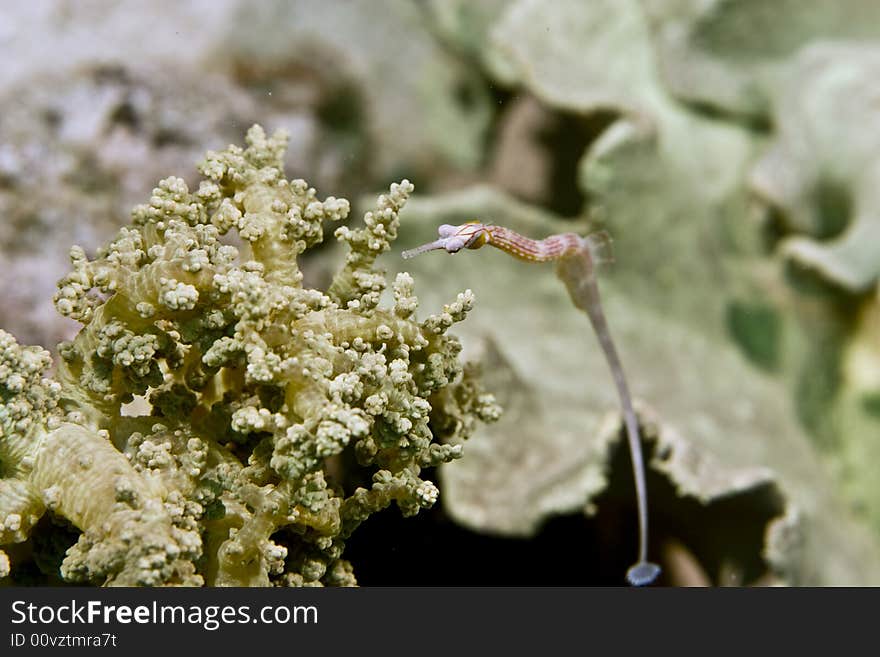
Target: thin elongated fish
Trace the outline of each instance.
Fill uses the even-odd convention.
[[[602,308],[596,273],[597,266],[610,260],[610,237],[603,231],[585,237],[572,233],[555,234],[541,240],[534,240],[502,226],[472,222],[456,226],[446,224],[439,226],[439,239],[402,253],[403,258],[410,258],[434,250],[444,250],[453,255],[463,248],[477,249],[488,244],[524,261],[537,263],[556,262],[558,275],[566,285],[574,305],[587,314],[610,368],[621,404],[633,469],[638,509],[639,541],[637,562],[627,570],[627,579],[633,586],[644,586],[654,581],[661,571],[659,566],[647,560],[648,530],[647,492],[638,423],[625,375]]]

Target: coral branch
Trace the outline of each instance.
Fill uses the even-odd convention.
[[[248,147],[209,153],[200,168],[206,179],[192,192],[180,177],[161,180],[148,203],[134,209],[132,222],[90,260],[77,246],[71,250],[72,271],[60,283],[55,299],[58,311],[84,324],[76,339],[61,345],[57,381],[41,378],[50,364],[47,351],[21,346],[0,330],[0,545],[30,541],[36,524],[47,510],[67,520],[81,533],[62,563],[59,575],[68,581],[127,585],[284,585],[355,584],[352,568],[343,557],[346,538],[367,516],[394,501],[406,516],[435,504],[438,488],[420,477],[421,469],[460,457],[461,445],[435,443],[431,423],[462,428],[443,437],[460,442],[478,420],[492,421],[499,411],[459,362],[460,344],[446,330],[466,316],[474,301],[469,292],[423,323],[416,322],[413,279],[401,275],[394,283],[394,306],[378,306],[387,280],[374,263],[396,237],[400,210],[414,187],[406,181],[393,185],[364,220],[365,228],[340,228],[336,233],[351,248],[328,293],[303,287],[297,256],[321,242],[324,222],[345,219],[349,202],[329,196],[322,201],[303,180],[288,181],[281,170],[287,136],[281,132],[269,137],[256,125],[247,134]],[[0,571],[15,579],[17,564],[2,553]],[[221,238],[235,233],[245,247],[236,249]],[[371,489],[357,487],[372,478]]]

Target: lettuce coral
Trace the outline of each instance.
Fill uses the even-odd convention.
[[[305,287],[296,257],[323,240],[323,222],[346,219],[350,203],[330,196],[322,201],[303,180],[286,181],[281,168],[287,135],[268,136],[256,125],[248,131],[246,150],[236,146],[208,155],[199,167],[205,178],[195,192],[174,176],[160,182],[148,204],[134,208],[132,222],[90,260],[78,246],[71,250],[72,271],[60,281],[54,304],[60,313],[84,324],[74,340],[59,345],[60,361],[54,378],[43,378],[52,361],[44,348],[20,346],[10,334],[0,330],[0,545],[3,573],[15,578],[17,554],[47,510],[73,524],[80,534],[61,562],[60,575],[65,581],[110,585],[354,585],[352,566],[342,557],[346,539],[369,515],[395,502],[405,516],[435,504],[439,489],[420,475],[423,469],[456,459],[476,422],[497,419],[499,408],[459,359],[460,343],[446,331],[466,316],[475,301],[469,290],[419,324],[413,278],[402,272],[393,282],[390,308],[380,303],[387,279],[374,263],[396,237],[400,211],[414,187],[406,180],[392,186],[359,228],[339,227],[335,235],[349,246],[347,258],[326,292]],[[243,248],[231,245],[236,232]]]

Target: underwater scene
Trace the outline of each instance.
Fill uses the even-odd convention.
[[[880,4],[872,0],[293,0],[85,1],[6,2],[0,12],[0,551],[0,586],[880,586],[880,40]]]

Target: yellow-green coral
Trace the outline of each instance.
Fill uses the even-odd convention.
[[[47,351],[22,345],[0,330],[0,546],[25,542],[47,508],[82,532],[63,560],[60,575],[68,581],[128,585],[281,585],[354,584],[352,568],[342,557],[346,538],[371,514],[395,502],[407,516],[435,504],[437,486],[420,478],[421,469],[457,458],[476,420],[494,420],[499,410],[459,361],[460,343],[445,330],[465,317],[474,302],[469,290],[438,314],[417,323],[413,278],[403,273],[393,282],[393,305],[379,306],[386,279],[374,263],[396,237],[400,211],[413,188],[407,180],[392,186],[360,228],[338,228],[337,237],[349,245],[348,257],[327,292],[304,288],[296,257],[322,240],[322,222],[346,218],[349,202],[331,197],[321,201],[303,180],[286,181],[281,167],[287,137],[281,132],[269,137],[256,125],[247,134],[248,147],[209,153],[199,168],[206,178],[194,192],[178,177],[161,181],[148,204],[134,208],[132,222],[90,261],[79,247],[71,249],[72,271],[60,282],[55,301],[58,311],[84,324],[76,339],[58,346],[61,358],[55,380],[41,378],[51,363]],[[221,237],[234,230],[245,244],[240,251]],[[435,443],[432,426],[445,441]]]

